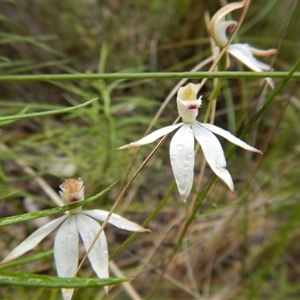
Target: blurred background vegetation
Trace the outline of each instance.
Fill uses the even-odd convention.
[[[195,213],[195,218],[171,262],[168,259],[178,240],[190,203],[183,204],[176,190],[173,194],[149,226],[153,233],[140,235],[113,260],[128,278],[139,299],[300,299],[300,236],[299,141],[300,91],[298,81],[290,80],[244,139],[264,152],[264,156],[252,155],[238,148],[227,162],[235,183],[236,191],[232,195],[219,179],[213,185],[203,203]],[[96,97],[100,99],[91,106],[66,114],[1,123],[0,145],[1,217],[47,208],[55,206],[34,178],[43,178],[55,191],[65,178],[78,177],[84,178],[87,196],[91,196],[115,181],[121,180],[116,188],[97,202],[97,208],[110,210],[126,179],[134,150],[120,151],[118,147],[141,137],[167,95],[178,82],[174,79],[151,80],[113,80],[0,83],[0,116],[62,108],[81,103]],[[187,71],[212,54],[203,13],[214,14],[224,2],[199,0],[71,1],[0,1],[0,75],[117,72]],[[236,39],[263,49],[278,48],[278,54],[272,63],[275,70],[289,71],[299,58],[300,7],[298,1],[253,0]],[[168,154],[169,140],[167,140],[137,177],[116,211],[141,224],[159,204],[173,180]],[[226,80],[218,99],[215,124],[239,135],[255,111],[259,110],[272,91],[261,88],[261,80]],[[28,254],[28,258],[39,252],[45,255],[26,264],[19,264],[15,269],[33,273],[55,275],[50,250],[53,239],[48,238]],[[37,221],[1,228],[1,259],[38,226]],[[59,290],[1,287],[1,299],[60,299]],[[127,238],[128,234],[107,226],[106,231],[111,254]],[[164,111],[154,128],[171,124],[178,115],[174,99]],[[75,292],[73,299],[101,299],[105,296],[102,289],[82,289]],[[107,299],[133,299],[121,286],[111,288]],[[141,148],[130,172],[132,174],[154,146],[150,145]],[[203,118],[212,86],[210,80],[202,90],[204,107],[199,113],[199,121]],[[199,195],[212,178],[212,171],[207,167]],[[80,273],[81,276],[94,276],[87,261]],[[200,151],[196,158],[195,173],[199,173],[200,163],[203,159]],[[221,140],[226,154],[233,147]],[[232,62],[231,70],[243,70],[242,66]],[[236,10],[232,17],[237,20],[240,12]],[[35,174],[27,173],[28,166]]]

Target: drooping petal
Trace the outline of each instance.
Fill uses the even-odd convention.
[[[270,70],[271,66],[262,62],[258,61],[254,56],[251,50],[252,48],[247,44],[242,44],[236,43],[238,44],[231,44],[228,48],[228,52],[237,59],[254,71],[259,72],[263,70]]]
[[[1,264],[9,262],[19,257],[32,249],[49,234],[57,228],[67,217],[68,216],[63,216],[59,218],[52,221],[41,227],[34,232],[28,237],[19,245],[7,255],[5,259],[1,262]]]
[[[264,57],[268,56],[275,55],[277,53],[277,49],[272,48],[272,49],[265,50],[259,49],[249,46],[250,49],[253,55],[258,56]]]
[[[257,60],[253,55],[253,49],[255,48],[251,48],[248,44],[231,44],[228,48],[228,52],[242,63],[248,67],[250,69],[256,72],[260,72],[270,70],[271,66],[262,62]],[[274,83],[272,79],[270,78],[265,78],[265,79],[272,89],[274,89]]]
[[[182,125],[182,123],[180,123],[178,124],[172,125],[164,127],[155,131],[141,139],[135,142],[119,147],[118,149],[124,149],[128,148],[137,147],[148,144],[153,142],[159,138],[173,131]]]
[[[109,278],[108,265],[109,260],[108,256],[107,243],[104,231],[103,230],[88,255],[89,260],[94,270],[99,278]],[[100,229],[99,223],[92,218],[82,213],[77,215],[77,225],[79,232],[84,244],[86,251],[88,251]],[[106,290],[107,293],[107,287]]]
[[[70,278],[75,276],[76,274],[78,263],[78,245],[79,237],[77,228],[76,215],[70,214],[61,226],[58,231],[55,238],[54,247],[54,258],[58,276],[64,278]],[[74,289],[61,289],[62,293],[65,300],[71,300],[73,293]]]
[[[107,222],[121,229],[136,232],[148,232],[151,230],[142,227],[138,224],[128,220],[125,218],[117,214],[113,213],[112,214]],[[101,221],[105,221],[109,213],[108,211],[95,209],[96,210],[85,210],[81,212],[97,220]]]
[[[184,202],[185,202],[191,190],[193,184],[194,172],[194,137],[191,125],[185,123],[175,134],[172,139],[170,145],[170,157],[172,168],[177,185],[180,194]]]
[[[196,124],[192,124],[193,132],[194,130],[195,137],[201,146],[205,157],[207,161],[211,168],[214,172],[229,188],[232,192],[234,189],[233,181],[230,174],[226,168],[226,162],[221,144],[215,136],[215,135],[205,128],[198,123],[194,123]]]
[[[232,143],[246,150],[253,152],[260,153],[262,154],[263,153],[259,150],[249,145],[232,134],[230,132],[223,129],[219,127],[212,124],[204,123],[200,123],[200,126],[202,126],[209,130],[210,131],[223,137],[228,140]]]

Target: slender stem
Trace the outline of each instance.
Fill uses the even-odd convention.
[[[84,80],[96,80],[103,79],[107,80],[109,79],[113,80],[118,79],[132,79],[136,80],[145,79],[165,79],[202,78],[253,78],[253,79],[270,77],[271,78],[283,78],[287,76],[289,72],[283,71],[273,71],[263,72],[241,71],[228,71],[224,72],[218,71],[213,72],[209,71],[202,71],[200,72],[172,72],[128,73],[109,73],[87,74],[54,74],[16,75],[4,75],[0,76],[0,82],[27,82],[32,81],[61,81]],[[300,72],[295,72],[291,78],[300,78]]]
[[[19,114],[10,116],[6,116],[0,117],[0,122],[3,121],[7,121],[23,119],[25,118],[38,117],[50,115],[65,113],[75,110],[79,109],[88,105],[97,100],[99,99],[97,97],[86,102],[75,106],[59,109],[55,110],[51,110],[47,111],[39,112],[24,114]]]
[[[216,100],[217,96],[219,93],[223,85],[224,80],[223,79],[219,79],[221,80],[218,80],[216,85],[215,85],[214,89],[211,94],[209,98],[208,108],[207,108],[203,121],[204,123],[208,121],[214,101]]]

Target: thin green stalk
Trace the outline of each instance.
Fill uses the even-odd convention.
[[[214,83],[216,79],[217,81],[217,83],[216,83],[212,92],[210,96],[209,95],[209,100],[208,107],[206,111],[205,116],[203,121],[206,122],[208,122],[209,116],[213,108],[213,104],[214,104],[216,99],[219,94],[224,82],[225,78],[215,78]],[[227,53],[226,55],[226,53],[220,57],[218,64],[218,70],[222,71],[222,72],[226,70]]]
[[[271,78],[283,78],[289,75],[289,72],[283,71],[274,72],[270,71],[269,72],[233,71],[216,71],[214,72],[203,71],[199,72],[157,72],[121,73],[112,73],[90,74],[46,74],[24,75],[4,75],[0,76],[0,82],[21,82],[44,81],[59,81],[82,80],[117,79],[165,79],[202,78],[206,78],[210,79],[215,78],[244,78],[253,79],[270,77]],[[296,72],[290,77],[300,79],[300,72]]]
[[[39,112],[24,114],[19,114],[10,116],[6,116],[0,117],[0,123],[1,121],[5,121],[18,120],[28,118],[45,116],[50,115],[59,114],[68,112],[79,109],[86,106],[99,99],[97,97],[86,102],[75,106],[59,109],[55,110],[51,110],[47,111]]]
[[[207,122],[209,118],[210,113],[212,108],[213,103],[216,99],[223,85],[224,81],[224,79],[220,79],[215,86],[214,89],[211,94],[209,98],[208,108],[207,109],[204,117],[203,122]]]
[[[21,272],[16,272],[0,271],[0,284],[3,285],[17,286],[34,287],[60,288],[89,288],[102,287],[108,285],[119,284],[128,280],[125,278],[111,278],[105,279],[83,278],[62,278],[54,276],[50,276],[39,274],[33,274]]]

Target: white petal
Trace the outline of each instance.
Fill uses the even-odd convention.
[[[262,62],[259,62],[253,55],[251,51],[251,48],[246,44],[231,44],[228,48],[228,52],[237,59],[247,66],[252,70],[256,72],[260,72],[263,70],[270,70],[271,68],[270,66]]]
[[[170,157],[172,168],[177,185],[180,194],[184,202],[185,202],[191,190],[193,184],[194,170],[194,137],[192,129],[189,124],[184,124],[175,134],[171,141],[170,146]]]
[[[67,217],[68,216],[63,216],[50,222],[38,229],[34,232],[28,237],[19,245],[7,255],[5,259],[0,264],[5,263],[11,261],[19,257],[32,249],[49,234],[59,226]]]
[[[155,131],[141,139],[135,142],[119,147],[118,149],[124,149],[133,147],[137,147],[154,142],[157,139],[173,131],[182,125],[182,123],[177,124],[164,127]]]
[[[88,257],[93,268],[99,278],[109,278],[108,265],[109,260],[108,256],[107,243],[104,231],[102,231],[99,237],[91,250],[88,255]],[[94,218],[89,217],[84,214],[77,214],[77,223],[78,229],[82,239],[85,246],[86,251],[88,251],[95,238],[99,231],[101,227],[98,222],[93,219]]]
[[[78,263],[78,243],[79,239],[78,232],[77,228],[76,215],[70,214],[61,226],[58,231],[55,238],[54,247],[54,257],[58,276],[64,278],[70,278],[75,276],[76,274]],[[61,289],[62,293],[65,300],[70,300],[73,294],[73,289]]]
[[[220,179],[224,181],[224,182],[230,189],[231,191],[235,190],[231,176],[226,168],[226,162],[223,150],[221,145],[217,138],[208,130],[197,123],[192,125],[193,130],[195,135],[195,137],[201,146],[206,159],[211,168]]]
[[[230,132],[223,129],[219,127],[212,124],[204,123],[200,123],[200,126],[204,127],[210,131],[221,136],[240,147],[252,152],[262,153],[261,151],[249,145],[232,134]]]
[[[228,48],[228,52],[237,59],[245,65],[252,70],[256,72],[261,72],[264,70],[266,71],[271,69],[271,66],[262,62],[257,60],[253,55],[252,51],[251,50],[252,48],[247,44],[231,44]],[[265,79],[272,89],[274,89],[274,83],[272,79],[270,78],[265,78]]]
[[[117,214],[113,213],[112,214],[109,219],[108,223],[109,223],[121,229],[137,232],[145,232],[150,230],[142,227],[138,224],[128,220],[125,218]],[[97,220],[101,221],[105,221],[109,212],[104,210],[100,210],[94,209],[96,210],[85,210],[81,212]]]
[[[263,56],[267,57],[268,56],[275,55],[277,53],[277,49],[272,48],[270,49],[265,50],[259,49],[249,46],[248,46],[250,49],[253,55],[258,56]]]
[[[61,290],[63,298],[65,299],[63,300],[71,300],[72,296],[73,296],[74,290],[73,288],[68,289],[66,288],[62,288]]]

